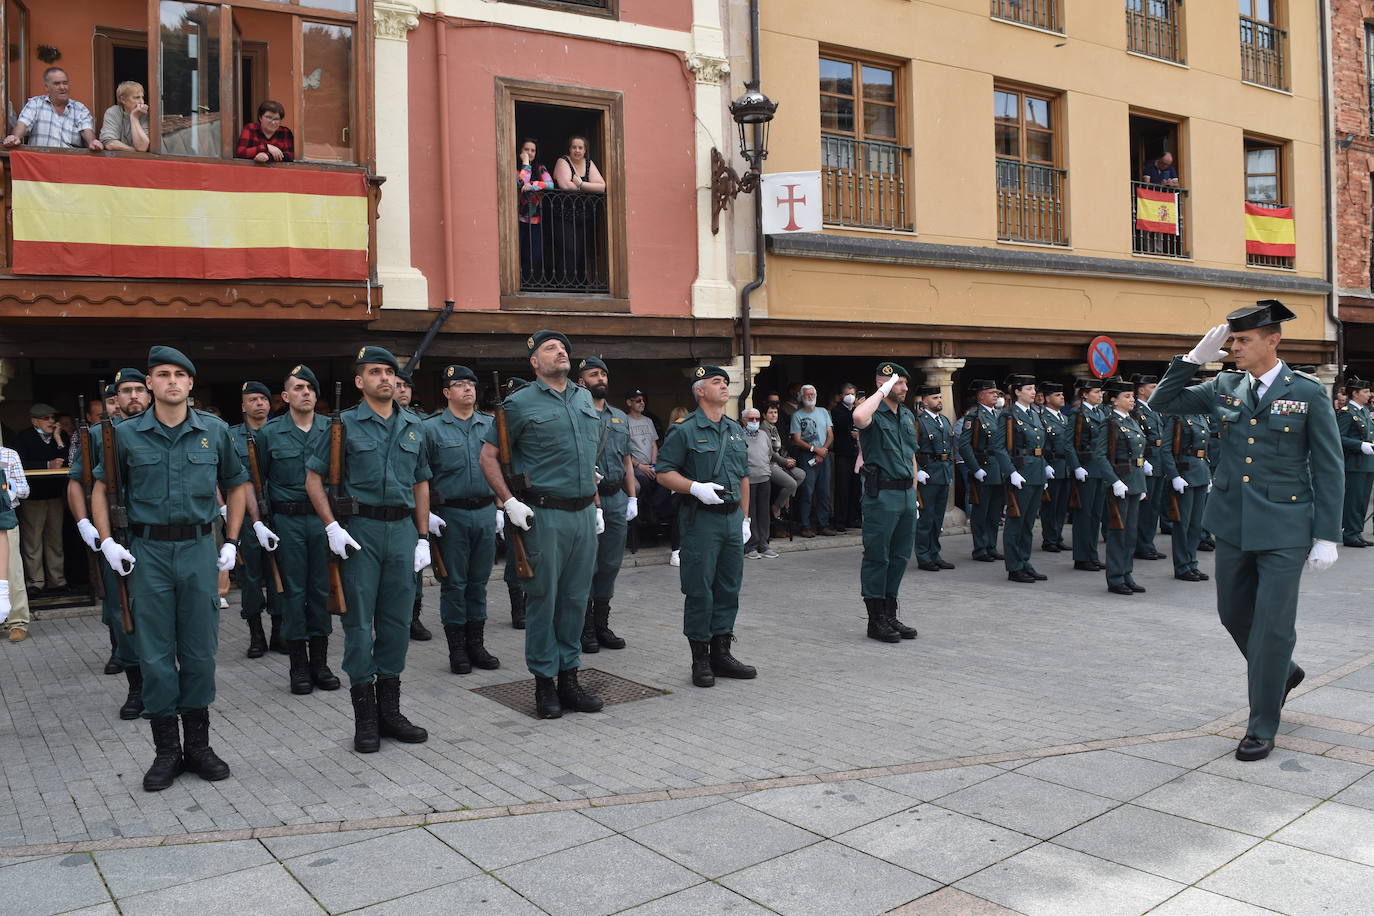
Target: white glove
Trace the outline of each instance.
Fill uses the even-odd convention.
[[[594,477],[595,483],[599,485],[599,484],[604,478],[602,474],[598,471],[594,469]]]
[[[1313,543],[1307,562],[1307,567],[1314,571],[1322,571],[1331,567],[1336,561],[1338,557],[1337,546],[1335,542],[1317,539]]]
[[[725,488],[721,484],[713,482],[691,482],[689,493],[705,505],[718,505],[725,502],[717,493]]]
[[[1204,365],[1208,363],[1220,361],[1227,355],[1227,351],[1221,348],[1231,335],[1231,330],[1228,323],[1223,323],[1211,329],[1204,335],[1196,346],[1184,357],[1185,361],[1198,365]]]
[[[1141,492],[1143,493],[1139,494],[1139,499],[1142,501],[1146,499],[1149,493],[1145,492]]]
[[[1123,498],[1127,495],[1128,487],[1123,481],[1118,480],[1112,484],[1112,489],[1113,495],[1117,498]]]
[[[877,393],[881,398],[886,398],[895,385],[899,377],[897,374],[893,374],[877,389]]]
[[[99,544],[99,549],[112,569],[122,576],[126,576],[130,574],[136,561],[135,557],[127,550],[111,538],[107,538]]]
[[[514,497],[512,497],[503,504],[503,508],[512,523],[523,530],[529,530],[533,517],[533,510],[528,506]]]
[[[361,547],[336,520],[325,527],[329,550],[342,559],[350,558],[349,547],[358,552]]]
[[[0,623],[3,623],[8,617],[11,611],[11,604],[9,592],[9,582],[6,580],[0,580]]]
[[[974,478],[977,482],[981,483],[987,476],[987,472],[980,468],[974,474]]]
[[[279,537],[273,532],[261,521],[255,521],[252,527],[259,543],[265,551],[271,552],[276,550],[280,542]]]
[[[599,535],[603,534],[605,530],[605,526],[604,513],[602,507],[596,507],[595,512],[595,533]]]
[[[1075,479],[1080,483],[1085,482],[1088,476],[1087,470],[1080,466],[1073,471]]]
[[[79,533],[83,540],[92,551],[99,551],[99,537],[97,529],[88,518],[82,518],[77,522],[77,526]]]
[[[634,521],[638,515],[638,497],[628,497],[626,509],[626,522]]]
[[[1154,469],[1151,463],[1147,459],[1143,465],[1144,472],[1147,477],[1153,476]]]
[[[495,530],[498,535],[502,534],[504,530],[506,517],[505,512],[498,509],[496,513]]]
[[[441,517],[431,511],[428,515],[428,529],[431,535],[441,538],[447,523]]]
[[[1056,479],[1056,476],[1053,468],[1047,465],[1045,469],[1045,475],[1047,481],[1052,481]]]
[[[921,485],[926,485],[929,481],[929,476],[927,472],[923,470],[918,470],[917,475],[917,482]]]
[[[1374,455],[1374,444],[1367,442],[1361,442],[1361,451],[1366,455]]]
[[[231,543],[224,543],[220,550],[217,563],[217,568],[223,572],[231,570],[234,568],[237,558],[237,549],[235,545]]]
[[[418,573],[431,563],[431,553],[428,538],[418,538],[414,553],[414,571]]]
[[[750,519],[746,517],[742,521],[742,532],[743,542],[747,543],[750,539],[752,535]]]
[[[1210,494],[1212,492],[1213,486],[1212,482],[1208,482],[1207,488],[1206,492]]]
[[[227,504],[221,504],[219,507],[219,513],[223,520],[227,520]]]
[[[1025,482],[1025,478],[1017,471],[1013,471],[1011,474],[1010,479],[1011,484],[1018,489],[1022,488]]]
[[[1187,485],[1185,479],[1180,476],[1175,476],[1171,482],[1173,489],[1178,493],[1183,493]]]

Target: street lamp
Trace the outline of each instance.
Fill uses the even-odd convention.
[[[712,233],[719,234],[719,216],[740,193],[752,193],[757,189],[761,175],[761,166],[768,153],[767,144],[769,125],[779,105],[760,91],[758,81],[745,82],[746,92],[730,104],[729,109],[739,131],[740,154],[749,164],[743,176],[739,176],[715,147],[711,152],[712,182]],[[757,146],[752,145],[753,140],[757,140]]]

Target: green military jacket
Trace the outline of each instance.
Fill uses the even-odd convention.
[[[425,447],[426,457],[433,473],[431,484],[431,506],[440,500],[491,498],[493,493],[480,468],[479,461],[484,438],[495,422],[490,414],[474,411],[467,429],[451,410],[446,409],[423,420],[426,443]]]
[[[1101,405],[1097,406],[1080,403],[1068,414],[1070,430],[1070,442],[1075,449],[1079,466],[1085,469],[1089,478],[1098,479],[1112,479],[1107,469],[1105,459],[1100,461],[1096,459],[1098,443],[1105,443],[1106,431],[1106,415],[1110,408]]]
[[[747,447],[742,427],[733,419],[723,416],[719,422],[712,422],[699,408],[669,428],[659,452],[655,472],[675,471],[692,481],[721,484],[723,488],[717,493],[724,502],[738,502],[741,497],[741,480],[748,477]]]
[[[330,418],[314,413],[310,430],[304,431],[297,427],[289,411],[268,421],[255,435],[259,469],[270,501],[302,503],[309,502],[305,487],[308,458],[323,447],[327,457]]]
[[[1374,421],[1368,408],[1349,403],[1336,412],[1337,423],[1345,458],[1345,469],[1350,472],[1363,473],[1374,472],[1374,456],[1365,455],[1361,447],[1361,443],[1374,443]]]
[[[1081,466],[1073,441],[1073,419],[1071,414],[1043,407],[1038,413],[1046,432],[1049,455],[1049,465],[1053,470],[1057,480],[1069,479],[1073,470]]]
[[[980,469],[986,471],[986,476],[982,483],[990,485],[998,485],[1004,482],[1001,469],[992,451],[993,438],[997,431],[997,412],[992,408],[977,403],[965,415],[959,439],[959,452],[970,474],[974,474]],[[975,419],[979,428],[975,439],[974,431]]]
[[[1104,478],[1110,486],[1119,480],[1127,485],[1128,496],[1137,497],[1146,490],[1147,480],[1144,470],[1146,444],[1149,439],[1131,414],[1122,415],[1109,407],[1106,411],[1105,434],[1095,442],[1094,464],[1102,469]]]
[[[602,476],[601,487],[607,489],[620,486],[624,480],[624,458],[630,454],[629,424],[627,414],[609,404],[598,415],[602,426],[601,439],[602,444],[597,463],[597,469]]]
[[[394,407],[389,418],[381,417],[364,401],[341,412],[345,435],[344,466],[344,491],[362,504],[376,507],[415,508],[413,485],[430,480],[432,473],[424,454],[424,431],[419,417],[412,412]],[[306,462],[306,468],[322,476],[328,475],[330,438],[326,435],[321,437]]]
[[[1014,403],[999,412],[992,442],[993,454],[1003,477],[1009,482],[1013,471],[1019,472],[1029,485],[1038,486],[1046,484],[1047,446],[1047,436],[1045,428],[1034,410],[1027,410]]]
[[[865,469],[878,468],[884,480],[913,480],[913,462],[918,443],[916,429],[916,418],[910,409],[901,404],[895,412],[884,402],[876,410],[868,426],[859,430],[859,441]]]
[[[217,486],[225,492],[246,482],[249,474],[240,459],[228,426],[212,415],[190,408],[187,419],[171,430],[161,426],[152,408],[116,426],[115,446],[129,523],[141,525],[199,525],[211,522],[218,516]],[[102,453],[93,475],[104,482],[108,457]]]
[[[919,468],[927,473],[930,485],[950,485],[953,481],[953,459],[957,444],[954,439],[952,423],[942,414],[933,416],[923,408],[915,412],[918,426],[916,457]]]
[[[1296,371],[1281,361],[1274,382],[1255,406],[1247,404],[1248,373],[1231,369],[1201,384],[1189,385],[1199,367],[1176,356],[1150,402],[1159,413],[1190,414],[1215,411],[1222,425],[1219,462],[1203,523],[1209,532],[1247,551],[1308,547],[1314,538],[1340,543],[1344,480],[1340,437],[1328,391],[1316,377]]]
[[[602,426],[589,391],[570,382],[561,394],[539,378],[505,397],[504,407],[512,454],[512,472],[528,474],[533,493],[563,499],[587,498],[594,494],[596,486],[594,476]],[[484,434],[486,442],[499,447],[495,424]]]
[[[1137,402],[1131,414],[1146,437],[1146,442],[1144,458],[1153,466],[1158,464],[1158,458],[1164,444],[1162,429],[1163,418],[1146,403]]]
[[[1164,416],[1162,429],[1163,445],[1159,452],[1159,464],[1156,473],[1164,478],[1169,487],[1174,477],[1182,477],[1189,487],[1204,488],[1211,483],[1212,476],[1209,456],[1210,430],[1205,415]],[[1177,436],[1177,450],[1175,450],[1175,436]]]

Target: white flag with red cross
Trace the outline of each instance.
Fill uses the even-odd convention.
[[[763,176],[759,192],[762,196],[762,221],[764,234],[775,234],[797,232],[817,232],[822,229],[823,213],[820,171],[805,171],[768,174]]]

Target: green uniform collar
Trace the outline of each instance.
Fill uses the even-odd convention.
[[[129,420],[133,427],[141,431],[153,431],[161,433],[164,428],[163,424],[157,419],[153,408],[151,406],[141,414]],[[208,428],[203,418],[195,408],[188,408],[186,421],[179,425],[189,424],[190,428],[203,431]]]

